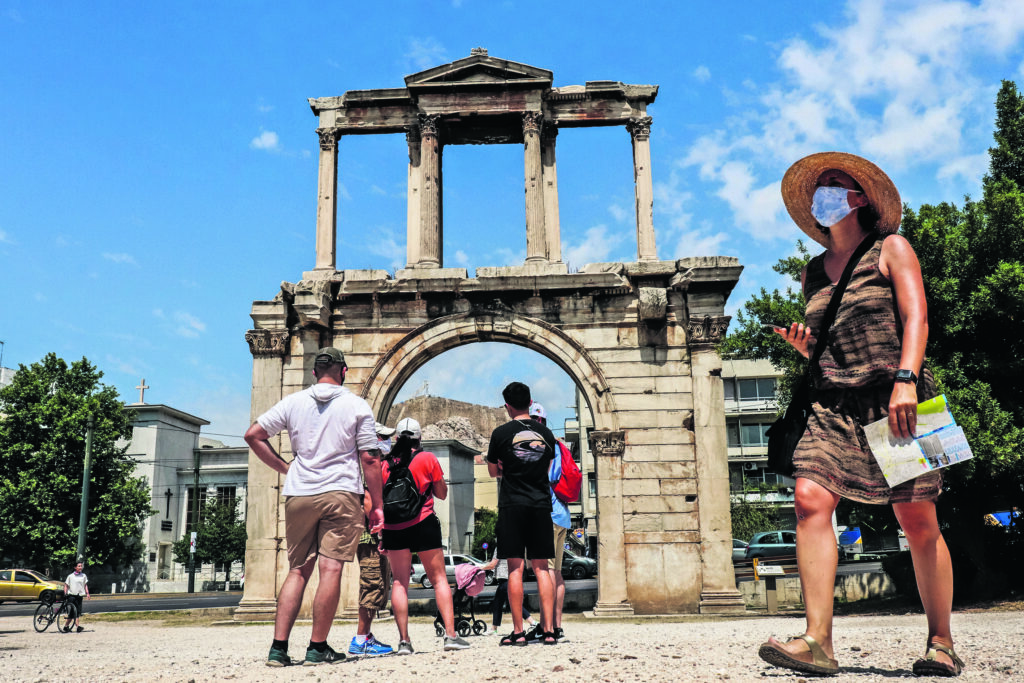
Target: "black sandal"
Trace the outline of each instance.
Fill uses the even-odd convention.
[[[558,643],[557,639],[554,632],[544,632],[541,637],[541,640],[544,645],[557,645]]]
[[[501,639],[498,646],[526,646],[528,643],[526,637],[525,631],[520,632],[513,632]]]

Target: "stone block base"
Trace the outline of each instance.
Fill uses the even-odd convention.
[[[746,605],[741,594],[738,590],[715,592],[709,591],[701,593],[700,608],[700,614],[743,614],[746,610]]]
[[[272,600],[243,600],[235,611],[233,615],[235,621],[247,622],[266,621],[273,621],[276,615],[276,601]]]
[[[634,611],[632,607],[628,602],[616,603],[606,603],[598,602],[594,607],[592,615],[599,618],[616,617],[630,617],[634,615]]]
[[[397,270],[396,275],[396,280],[411,279],[468,279],[468,271],[464,268],[407,268]]]

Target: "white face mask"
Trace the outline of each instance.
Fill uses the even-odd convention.
[[[386,456],[390,453],[392,448],[392,444],[390,439],[378,439],[378,447],[381,452],[382,456]]]
[[[814,192],[811,209],[811,213],[818,223],[825,227],[833,227],[855,209],[849,203],[849,193],[858,191],[840,187],[820,187]]]

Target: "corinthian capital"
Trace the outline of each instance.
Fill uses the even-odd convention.
[[[624,431],[593,431],[589,436],[591,450],[596,456],[619,457],[623,455],[625,446]]]
[[[420,133],[424,136],[432,136],[436,137],[438,134],[438,125],[441,117],[437,114],[424,114],[420,113],[418,117],[420,125]]]
[[[336,128],[318,128],[316,131],[319,137],[320,147],[322,151],[332,151],[336,149],[339,140],[341,136],[340,130]]]
[[[288,330],[253,329],[246,332],[245,337],[253,356],[284,356],[287,350],[289,335]]]
[[[695,316],[688,319],[687,326],[687,338],[689,346],[712,346],[719,343],[727,330],[731,320],[731,316]]]
[[[553,121],[544,120],[541,129],[542,140],[546,142],[553,142],[558,134],[558,130],[557,123]]]
[[[523,129],[524,137],[531,133],[539,135],[543,118],[543,114],[540,112],[528,111],[523,113]]]
[[[649,139],[652,122],[652,117],[648,116],[642,117],[631,117],[626,124],[627,129],[634,139]]]

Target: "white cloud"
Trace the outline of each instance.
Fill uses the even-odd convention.
[[[379,186],[375,184],[370,187],[371,192],[380,196],[387,196],[387,192]]]
[[[165,319],[165,315],[162,309],[158,308],[152,310],[152,312],[154,316],[160,319]]]
[[[609,232],[608,227],[602,224],[587,229],[580,242],[576,244],[566,243],[563,249],[563,261],[573,267],[578,268],[591,263],[606,262],[610,260],[615,249],[627,242],[627,238],[632,238],[632,233],[619,229]]]
[[[608,210],[615,220],[620,223],[629,222],[633,219],[633,215],[632,211],[628,210],[617,204],[613,204],[608,207]]]
[[[709,69],[704,65],[700,65],[694,70],[692,74],[695,79],[703,83],[709,81],[711,77],[711,73]]]
[[[104,252],[101,258],[117,263],[124,263],[134,265],[138,265],[135,259],[131,254],[125,253],[116,253]]]
[[[11,239],[6,231],[0,229],[0,243],[4,243],[13,244],[13,240]]]
[[[277,133],[264,130],[256,137],[251,140],[250,147],[254,149],[270,151],[280,151],[281,149]]]
[[[391,268],[403,268],[406,264],[406,246],[404,241],[399,241],[393,230],[386,226],[380,226],[375,232],[375,238],[370,240],[366,244],[366,249],[373,254],[386,258]]]
[[[709,225],[702,225],[700,230],[686,230],[681,233],[670,256],[672,258],[678,258],[700,256],[714,256],[724,254],[723,246],[729,242],[729,234],[722,232],[710,232],[711,228]]]
[[[118,371],[128,375],[139,376],[142,374],[138,368],[138,361],[131,361],[120,358],[111,354],[106,354],[105,361],[106,366],[112,367]]]
[[[468,267],[469,263],[469,256],[465,251],[461,250],[456,250],[454,257],[454,261],[458,266]]]
[[[447,55],[447,51],[444,47],[436,38],[428,36],[424,38],[414,38],[409,41],[409,46],[404,56],[418,70],[423,70],[444,64],[450,61]]]
[[[937,176],[940,180],[951,181],[958,177],[967,182],[975,182],[989,170],[989,154],[985,153],[967,155],[950,160],[940,167]]]
[[[205,331],[206,327],[205,323],[189,313],[182,311],[176,311],[172,317],[177,326],[175,330],[178,335],[188,338],[198,338],[201,333]]]

